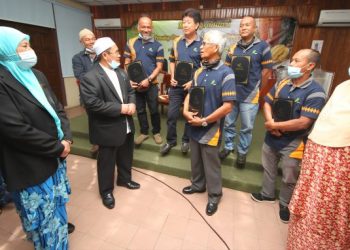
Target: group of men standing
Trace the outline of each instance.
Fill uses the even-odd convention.
[[[220,159],[225,159],[235,148],[236,123],[239,115],[241,119],[236,165],[239,169],[245,167],[247,154],[252,140],[252,130],[259,106],[260,89],[267,81],[273,64],[269,45],[255,36],[257,27],[253,17],[244,17],[241,21],[239,30],[241,39],[238,43],[231,46],[224,63],[221,59],[226,40],[223,33],[215,30],[209,31],[201,38],[197,32],[202,21],[200,11],[188,8],[182,15],[183,35],[174,40],[169,59],[170,63],[171,85],[169,89],[169,100],[166,141],[160,148],[160,154],[164,156],[177,144],[176,124],[183,104],[183,114],[186,120],[181,146],[181,152],[186,153],[191,149],[191,185],[183,189],[184,195],[208,191],[207,216],[216,213],[222,194],[221,169]],[[141,145],[149,136],[149,129],[146,105],[150,111],[153,139],[158,144],[164,143],[160,134],[160,116],[158,108],[158,97],[157,76],[161,71],[164,59],[164,51],[162,45],[152,37],[152,20],[148,15],[142,15],[138,21],[139,35],[128,40],[124,54],[126,67],[134,61],[141,61],[147,78],[138,83],[132,82],[124,70],[119,67],[121,55],[117,46],[109,37],[96,39],[90,30],[79,36],[85,49],[73,58],[73,67],[76,78],[80,81],[80,94],[89,118],[90,141],[99,147],[97,166],[99,189],[103,204],[110,209],[114,207],[115,201],[113,196],[115,163],[118,169],[117,185],[124,186],[130,189],[137,189],[141,186],[131,179],[131,169],[134,145]],[[252,194],[252,199],[259,202],[275,200],[274,191],[278,161],[282,162],[283,177],[280,197],[281,219],[286,222],[290,219],[287,206],[298,176],[298,169],[302,153],[302,142],[325,102],[325,95],[323,91],[311,77],[311,73],[318,63],[320,54],[312,50],[303,50],[296,53],[288,70],[290,78],[277,84],[265,98],[264,112],[267,132],[262,154],[264,173],[263,187],[262,192]],[[271,107],[276,98],[289,99],[293,101],[293,111],[290,121],[274,121]],[[192,80],[180,86],[174,76],[177,61],[187,62],[193,64],[193,76]],[[198,86],[204,89],[204,110],[201,116],[189,108],[189,93]],[[140,135],[134,140],[134,126],[132,116],[136,111],[140,127]],[[233,67],[237,60],[244,60],[249,63],[242,73]],[[224,147],[220,150],[222,137],[224,137]]]

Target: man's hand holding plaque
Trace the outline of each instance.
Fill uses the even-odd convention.
[[[176,63],[173,82],[175,86],[181,86],[187,89],[190,87],[186,85],[190,85],[189,82],[191,82],[193,75],[193,64],[188,62],[181,61],[177,61]],[[176,85],[175,83],[176,81]]]
[[[233,56],[231,64],[231,67],[235,74],[235,76],[236,84],[240,84],[247,85],[248,83],[250,67],[251,56]]]
[[[202,117],[203,117],[204,109],[204,101],[205,89],[204,87],[200,87],[196,86],[192,88],[189,94],[189,111],[195,113],[195,116]]]
[[[132,88],[133,88],[140,92],[146,91],[148,89],[149,85],[150,84],[148,80],[141,61],[134,61],[127,66],[127,72],[130,79]]]
[[[294,100],[290,99],[279,98],[275,98],[273,101],[272,106],[272,114],[274,121],[278,122],[281,121],[286,121],[290,120],[293,116],[293,112]]]

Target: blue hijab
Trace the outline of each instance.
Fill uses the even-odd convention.
[[[33,96],[48,112],[54,120],[58,131],[58,136],[60,140],[64,137],[63,132],[61,128],[61,124],[60,120],[52,106],[50,105],[44,92],[36,77],[31,69],[24,70],[17,66],[16,62],[21,60],[19,56],[16,51],[19,44],[22,40],[30,40],[29,36],[15,29],[8,27],[0,26],[0,64],[4,66]]]

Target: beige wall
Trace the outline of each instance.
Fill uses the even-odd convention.
[[[64,78],[64,83],[65,87],[67,106],[66,104],[65,108],[69,108],[78,106],[80,105],[79,94],[79,90],[78,86],[74,77],[68,77]]]
[[[65,108],[69,108],[78,106],[80,105],[79,94],[79,89],[77,85],[76,80],[74,77],[67,77],[65,78],[64,79],[64,84],[65,88],[67,105],[66,104]],[[58,0],[59,3],[75,8],[80,9],[84,11],[90,11],[89,7],[85,5],[69,0]]]

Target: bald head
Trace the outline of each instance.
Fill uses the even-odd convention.
[[[256,23],[255,19],[251,16],[246,16],[241,19],[241,24],[242,22],[244,23],[248,22],[251,23],[252,26],[256,27]]]
[[[138,30],[144,40],[148,40],[151,38],[152,32],[152,22],[151,18],[147,15],[144,15],[140,17],[138,21]]]
[[[294,62],[300,64],[299,67],[303,67],[308,64],[310,64],[310,66],[308,68],[308,70],[312,71],[313,69],[317,67],[320,61],[320,54],[318,51],[311,49],[302,49],[295,53],[296,54],[292,57],[292,61],[291,64]]]
[[[256,31],[256,22],[254,18],[250,16],[246,16],[244,17],[243,17],[240,23],[240,25],[239,32],[241,37],[244,41],[248,42],[253,38]]]

